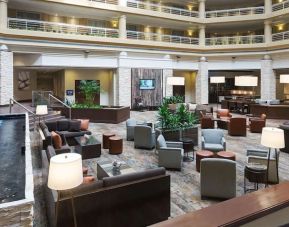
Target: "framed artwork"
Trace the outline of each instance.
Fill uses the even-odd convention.
[[[30,77],[30,72],[28,71],[21,71],[20,73],[19,71],[18,78],[18,90],[29,90],[30,88],[30,82],[31,84]]]

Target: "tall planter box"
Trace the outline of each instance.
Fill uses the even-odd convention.
[[[112,106],[114,107],[104,107],[100,109],[86,108],[72,108],[71,111],[71,118],[74,119],[90,119],[90,122],[97,123],[108,123],[117,124],[122,122],[125,121],[130,118],[130,107],[116,106]],[[62,107],[58,107],[53,109],[57,110],[62,112],[60,113],[68,118],[69,116],[69,112],[68,108]]]
[[[195,146],[198,146],[198,128],[197,126],[195,127],[187,128],[182,130],[182,132],[179,131],[181,130],[162,130],[161,128],[157,128],[155,129],[156,133],[156,139],[161,133],[167,141],[180,141],[180,135],[182,135],[182,137],[189,138],[193,140]]]

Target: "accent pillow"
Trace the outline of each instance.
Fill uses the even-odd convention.
[[[57,129],[57,122],[55,121],[45,121],[45,123],[49,131],[49,132],[54,131],[58,130]]]
[[[62,140],[60,135],[53,131],[52,130],[51,134],[53,145],[55,149],[60,149],[62,145]]]
[[[77,120],[81,121],[81,130],[83,131],[87,131],[89,126],[89,119],[79,119]]]
[[[86,176],[84,177],[83,178],[83,184],[88,184],[94,181],[96,179],[92,176]]]
[[[81,129],[81,121],[77,120],[71,120],[70,123],[69,131],[71,132],[80,131]]]
[[[70,125],[68,120],[59,120],[58,122],[57,120],[57,125],[58,131],[69,131],[69,126],[70,128],[69,124]]]

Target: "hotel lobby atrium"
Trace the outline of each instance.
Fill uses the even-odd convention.
[[[289,11],[289,0],[178,0],[0,0],[0,206],[0,226],[67,227],[137,227],[152,226],[156,227],[275,226],[289,226]]]

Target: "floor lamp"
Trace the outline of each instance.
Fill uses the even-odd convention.
[[[289,74],[281,74],[280,77],[280,83],[285,84],[289,84]],[[284,93],[285,99],[287,99],[287,97],[285,95]]]
[[[284,130],[278,128],[268,127],[264,127],[262,130],[261,143],[262,145],[267,147],[269,148],[267,160],[267,185],[268,183],[268,182],[270,163],[271,149],[274,149],[275,153],[276,163],[277,183],[279,183],[279,177],[278,166],[279,158],[278,149],[283,148],[285,147],[284,134]]]
[[[57,191],[56,217],[56,227],[57,227],[59,202],[60,194],[59,192],[62,190],[70,190],[71,193],[71,203],[72,207],[73,217],[74,226],[76,227],[77,223],[75,211],[74,200],[73,194],[71,190],[72,189],[78,186],[83,182],[82,159],[80,154],[72,153],[63,153],[65,154],[54,155],[50,160],[48,179],[48,186],[49,188]]]
[[[223,77],[210,77],[210,83],[213,84],[217,84],[217,108],[218,110],[219,98],[219,84],[221,83],[225,83],[225,77],[221,76]]]

